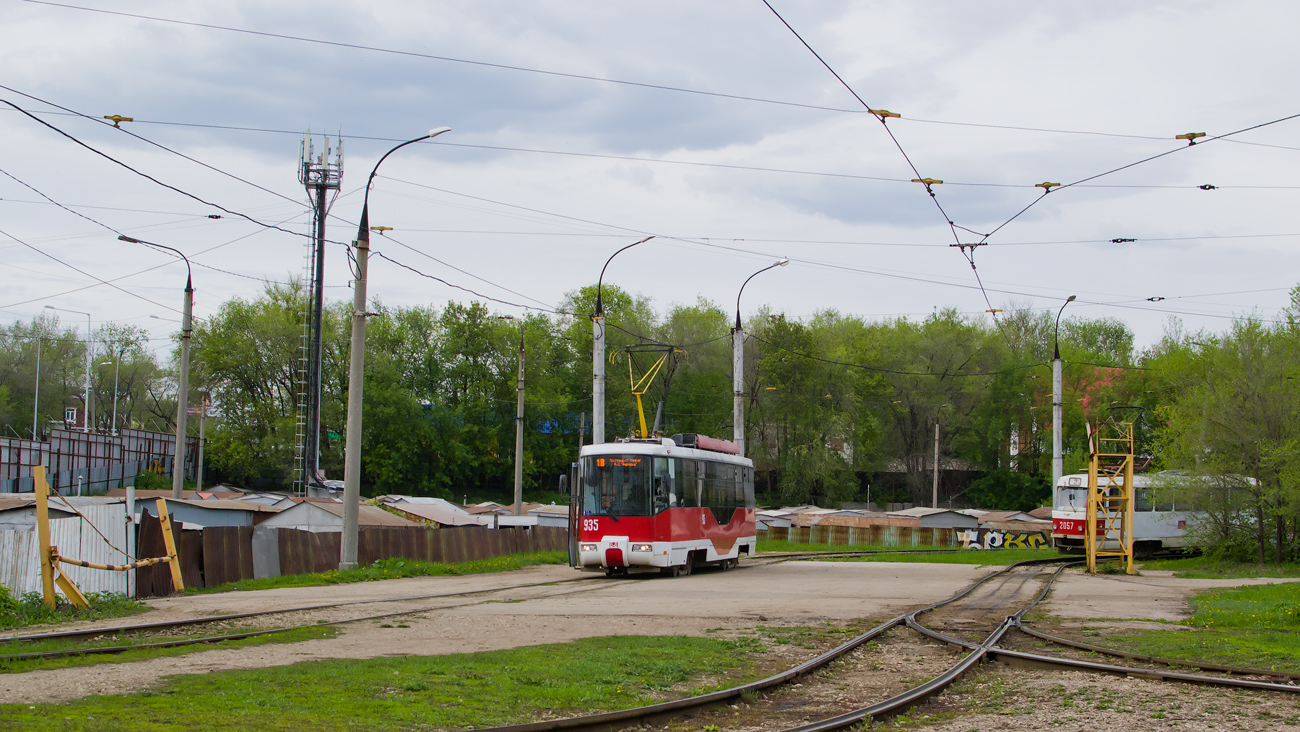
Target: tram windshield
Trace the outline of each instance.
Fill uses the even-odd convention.
[[[649,515],[649,500],[651,489],[652,457],[633,455],[609,455],[585,458],[584,466],[583,515],[636,516]]]

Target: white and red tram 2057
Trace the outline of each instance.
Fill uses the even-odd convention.
[[[582,447],[580,455],[580,491],[578,512],[578,568],[587,571],[604,571],[609,575],[655,570],[670,576],[689,573],[695,568],[711,564],[726,570],[736,565],[741,554],[752,555],[756,552],[756,536],[753,462],[741,456],[735,443],[696,434],[678,434],[670,438],[630,439]]]

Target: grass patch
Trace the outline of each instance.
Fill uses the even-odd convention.
[[[756,628],[758,637],[765,641],[776,644],[795,646],[807,649],[814,649],[823,644],[836,646],[861,634],[863,630],[855,624],[843,627],[838,627],[828,621],[819,626],[804,626],[778,627],[761,625]]]
[[[1203,592],[1192,599],[1193,616],[1182,624],[1196,628],[1189,631],[1151,631],[1113,637],[1107,644],[1135,652],[1172,658],[1300,673],[1300,583],[1284,583],[1243,587]]]
[[[1147,561],[1141,562],[1143,569],[1150,570],[1166,570],[1175,572],[1175,576],[1187,578],[1208,579],[1230,579],[1264,577],[1287,578],[1300,578],[1300,563],[1269,564],[1241,563],[1213,559],[1202,556]]]
[[[511,555],[460,563],[439,563],[397,558],[382,559],[370,565],[349,570],[331,570],[326,572],[289,575],[271,578],[242,580],[213,587],[199,588],[187,588],[186,594],[200,594],[238,590],[259,590],[289,587],[317,586],[425,576],[450,576],[500,572],[546,564],[566,564],[569,558],[566,551],[554,551]]]
[[[119,653],[44,659],[22,659],[0,660],[0,673],[21,673],[34,670],[66,668],[97,665],[105,663],[125,663],[164,657],[173,657],[206,650],[226,648],[242,648],[275,643],[290,643],[336,637],[338,628],[316,626],[289,629],[282,632],[242,639],[167,648],[143,648]],[[138,636],[126,637],[102,636],[83,642],[55,639],[31,642],[12,642],[0,644],[0,655],[57,651],[72,649],[117,646],[129,646],[199,637],[192,635],[160,637]],[[244,632],[240,629],[228,629],[225,634]]]
[[[89,697],[60,705],[0,704],[0,727],[39,730],[214,730],[375,729],[398,730],[499,725],[644,705],[649,700],[683,696],[679,690],[707,681],[709,690],[747,680],[754,668],[752,655],[764,649],[755,639],[724,640],[689,637],[617,636],[470,654],[305,662],[290,666],[171,677],[158,690],[126,695]]]
[[[36,625],[121,617],[137,614],[149,610],[148,606],[136,599],[110,592],[86,593],[86,597],[91,606],[87,609],[76,608],[60,598],[52,610],[44,604],[42,592],[29,592],[15,599],[7,588],[0,584],[0,631]]]
[[[1199,593],[1191,600],[1194,610],[1193,615],[1185,624],[1205,627],[1271,629],[1284,628],[1300,629],[1300,583],[1281,583],[1240,587]]]

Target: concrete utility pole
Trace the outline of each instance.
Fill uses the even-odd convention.
[[[604,408],[605,400],[605,340],[603,310],[601,301],[598,295],[596,308],[597,312],[592,316],[593,336],[593,385],[592,389],[593,397],[593,445],[603,444],[605,440],[604,430],[605,420]]]
[[[518,516],[522,515],[523,450],[524,430],[525,384],[525,347],[523,337],[522,321],[521,325],[518,364],[516,435],[514,475],[514,515]]]
[[[205,436],[205,429],[206,413],[210,405],[209,395],[205,394],[201,397],[200,404],[200,414],[199,445],[197,461],[196,484],[196,490],[202,491],[203,487],[203,475]]]
[[[789,265],[789,260],[784,258],[779,261],[752,274],[746,279],[738,292],[735,324],[732,330],[733,342],[733,440],[739,449],[739,454],[743,457],[745,453],[744,401],[745,397],[744,378],[744,334],[741,316],[740,303],[744,288],[755,276],[774,268]]]
[[[1062,365],[1059,349],[1059,321],[1065,306],[1076,299],[1076,295],[1071,295],[1061,307],[1055,320],[1054,335],[1054,355],[1052,363],[1053,375],[1053,428],[1052,481],[1053,491],[1063,475],[1063,413],[1062,396],[1063,388]]]
[[[443,127],[432,130],[426,135],[396,145],[380,158],[367,179],[359,228],[355,245],[356,273],[352,322],[345,448],[345,476],[342,536],[339,570],[355,569],[358,557],[362,419],[366,310],[367,271],[369,248],[368,194],[379,167],[387,157],[400,148],[448,132],[451,128]]]
[[[524,408],[525,404],[525,360],[524,323],[520,320],[517,392],[516,439],[514,465],[514,492],[513,515],[522,516],[523,448]],[[509,315],[496,316],[503,320],[514,321],[516,317]]]
[[[605,358],[606,344],[602,294],[603,276],[612,259],[622,252],[654,238],[650,236],[632,244],[622,247],[609,257],[601,271],[598,283],[595,313],[592,317],[593,331],[593,444],[603,444],[605,440]]]
[[[933,473],[932,508],[939,508],[938,490],[939,486],[939,458],[940,436],[940,424],[938,419],[936,418],[934,449],[934,466]]]

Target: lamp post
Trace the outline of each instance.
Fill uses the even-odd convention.
[[[605,412],[605,343],[602,292],[603,276],[609,264],[619,253],[655,238],[653,235],[619,249],[611,255],[602,268],[598,281],[596,305],[596,313],[592,316],[593,332],[593,445],[604,444]]]
[[[91,338],[91,318],[90,313],[45,305],[44,309],[87,315],[87,328],[85,352],[85,400],[83,416],[83,431],[89,433],[90,393],[90,372],[92,343]]]
[[[121,353],[119,352],[115,362],[103,362],[98,365],[102,366],[115,364],[115,374],[113,398],[113,402],[112,421],[110,425],[110,435],[116,435],[116,416],[117,408]]]
[[[1053,491],[1063,475],[1063,464],[1062,443],[1063,439],[1062,376],[1062,363],[1059,350],[1059,321],[1065,306],[1076,299],[1076,295],[1070,295],[1058,311],[1055,321],[1054,330],[1054,354],[1052,363],[1053,373],[1053,440],[1052,479]]]
[[[523,442],[524,424],[525,386],[525,362],[524,321],[520,319],[517,390],[517,412],[515,420],[516,436],[514,463],[514,498],[513,513],[517,516],[522,515]],[[501,315],[499,319],[512,321],[516,319],[511,315]]]
[[[367,179],[355,248],[356,271],[351,334],[345,449],[345,478],[342,534],[339,570],[351,569],[357,566],[359,531],[360,480],[361,469],[360,458],[362,418],[363,377],[366,318],[366,294],[369,245],[368,196],[379,167],[389,155],[401,148],[449,132],[450,128],[441,126],[420,137],[403,142],[389,149],[376,163]]]
[[[756,276],[771,269],[788,265],[790,260],[784,258],[752,274],[744,281],[737,295],[736,318],[735,325],[732,330],[733,342],[733,440],[736,444],[742,457],[745,455],[744,402],[745,393],[744,384],[744,336],[740,305],[745,286]]]
[[[192,333],[192,310],[194,290],[192,286],[192,270],[188,258],[179,250],[172,247],[134,238],[121,234],[118,239],[122,241],[144,245],[172,252],[181,257],[187,265],[187,280],[184,292],[181,345],[181,361],[178,378],[176,433],[173,459],[172,482],[172,499],[182,499],[183,493],[185,447],[188,407],[188,378],[190,355],[190,341]]]

